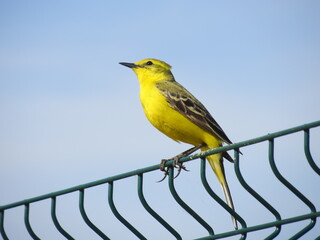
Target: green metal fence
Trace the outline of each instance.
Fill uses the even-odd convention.
[[[312,174],[320,176],[320,167],[315,162],[312,156],[310,146],[310,133],[313,128],[320,126],[320,121],[319,121],[281,131],[216,149],[182,158],[179,162],[185,162],[200,158],[200,176],[202,184],[207,193],[216,202],[229,213],[234,216],[241,226],[238,230],[232,230],[225,232],[216,233],[210,224],[192,208],[186,203],[188,199],[184,199],[179,195],[175,185],[174,172],[174,168],[169,167],[168,187],[175,201],[194,219],[204,228],[207,233],[197,238],[199,240],[228,238],[227,237],[234,236],[238,239],[247,239],[249,234],[267,229],[272,229],[262,239],[277,239],[284,226],[299,222],[303,223],[291,234],[290,239],[297,239],[303,237],[306,233],[313,232],[316,239],[320,239],[320,227],[316,225],[316,220],[320,215],[319,206],[320,198],[317,203],[310,200],[289,181],[283,176],[276,164],[274,155],[275,151],[275,140],[282,136],[286,135],[297,134],[297,132],[303,132],[303,144],[305,157],[301,161],[306,161],[312,170]],[[179,232],[173,226],[168,219],[164,219],[161,212],[156,212],[148,202],[144,194],[144,177],[146,173],[159,170],[159,164],[152,166],[121,174],[85,184],[25,200],[2,206],[0,206],[0,232],[3,239],[9,239],[6,230],[6,214],[14,208],[20,207],[24,207],[24,222],[26,230],[32,239],[40,239],[30,220],[31,205],[35,205],[42,201],[51,201],[51,217],[54,227],[67,239],[74,239],[71,233],[66,230],[59,220],[57,214],[57,201],[63,195],[78,192],[79,196],[78,201],[80,213],[88,228],[90,229],[103,239],[111,239],[108,233],[100,229],[95,222],[88,217],[84,203],[85,199],[85,193],[89,188],[93,188],[99,185],[108,185],[108,204],[115,217],[127,228],[132,232],[132,239],[148,239],[144,234],[144,229],[138,229],[134,227],[135,223],[131,222],[120,213],[117,208],[114,199],[114,183],[133,176],[137,176],[137,195],[146,212],[152,216],[164,229],[170,233],[171,239],[183,239],[183,233]],[[260,224],[254,224],[248,225],[245,219],[236,212],[229,208],[227,204],[215,193],[209,185],[206,175],[206,162],[204,157],[208,155],[233,150],[235,159],[234,168],[235,174],[244,189],[274,216],[274,220]],[[268,145],[268,161],[274,177],[294,195],[303,204],[307,207],[305,213],[292,217],[282,217],[278,209],[258,194],[259,189],[253,189],[246,180],[240,168],[240,165],[245,157],[239,154],[240,150],[242,151],[250,145],[254,145],[265,141]],[[314,191],[320,191],[319,181],[314,183],[313,187]],[[166,162],[166,166],[170,166],[172,162]],[[156,235],[151,239],[159,239]]]

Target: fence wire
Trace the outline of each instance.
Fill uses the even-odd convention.
[[[184,162],[200,159],[200,176],[203,187],[209,196],[236,219],[241,227],[237,230],[233,230],[220,233],[216,233],[211,225],[191,207],[187,203],[187,201],[180,196],[175,186],[174,169],[172,166],[173,160],[166,163],[169,168],[168,186],[169,190],[177,204],[183,209],[197,222],[202,226],[206,233],[204,236],[198,236],[197,240],[220,239],[238,235],[238,239],[247,239],[249,233],[261,231],[265,229],[272,229],[262,239],[276,239],[282,231],[283,227],[301,221],[303,226],[293,232],[289,239],[299,239],[307,233],[311,231],[315,231],[316,239],[320,239],[320,231],[316,224],[317,219],[320,215],[320,211],[316,208],[316,204],[306,197],[293,183],[286,179],[277,166],[275,158],[275,140],[281,136],[294,134],[298,132],[303,132],[303,146],[305,158],[312,171],[316,176],[320,175],[319,161],[317,165],[312,156],[310,146],[310,129],[320,126],[320,121],[314,122],[270,134],[256,138],[200,153],[181,158],[179,161]],[[88,189],[103,185],[107,185],[108,204],[111,211],[118,220],[138,239],[148,239],[144,234],[144,229],[139,229],[134,227],[135,223],[131,221],[120,213],[116,206],[114,195],[114,183],[133,176],[137,176],[137,192],[138,198],[144,209],[149,214],[171,235],[172,239],[183,239],[183,233],[178,231],[168,220],[161,216],[161,213],[154,210],[146,198],[143,191],[145,184],[144,178],[145,174],[151,172],[159,170],[160,164],[155,165],[136,170],[99,180],[28,199],[5,205],[0,207],[0,232],[3,239],[9,239],[6,229],[6,214],[12,209],[20,207],[24,207],[24,222],[27,232],[32,239],[41,239],[35,230],[30,220],[30,214],[32,207],[42,201],[51,201],[51,220],[56,229],[61,235],[67,239],[76,239],[70,232],[67,231],[57,216],[57,202],[61,196],[78,192],[78,197],[79,211],[82,218],[86,225],[98,236],[103,239],[111,239],[108,233],[99,228],[97,223],[90,219],[86,211],[85,202],[86,199],[85,194]],[[233,210],[219,197],[208,183],[206,173],[206,156],[231,150],[234,150],[234,169],[236,177],[243,188],[273,216],[274,220],[260,224],[248,224],[244,218],[237,212]],[[265,141],[268,145],[268,161],[274,178],[293,194],[308,209],[305,213],[292,217],[282,217],[279,210],[259,194],[247,181],[242,172],[240,167],[241,159],[246,157],[240,154],[240,149],[244,149],[250,145],[254,145]],[[314,183],[313,189],[320,192],[319,183]],[[152,236],[152,239],[159,239],[158,236]]]

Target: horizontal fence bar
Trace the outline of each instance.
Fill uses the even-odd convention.
[[[253,226],[236,230],[213,235],[214,236],[208,236],[200,238],[194,239],[197,240],[204,240],[219,239],[237,235],[264,229],[278,226],[279,225],[283,225],[292,223],[296,222],[310,219],[314,219],[318,217],[320,217],[320,212],[314,212],[308,214],[296,216],[297,217],[288,218],[280,220]]]
[[[208,156],[209,155],[215,154],[231,150],[240,148],[246,146],[252,145],[261,142],[279,137],[287,135],[293,133],[320,126],[320,121],[316,121],[311,123],[302,125],[273,133],[268,134],[263,136],[240,142],[217,148],[209,150],[195,154],[181,158],[178,162],[185,162],[194,159]],[[173,163],[168,161],[166,165],[166,166],[168,166]]]
[[[113,176],[84,184],[72,187],[62,190],[58,191],[32,198],[27,199],[9,204],[0,206],[0,211],[7,209],[12,208],[34,202],[77,191],[95,186],[129,177],[140,174],[156,170],[160,168],[160,164],[156,164],[148,167],[135,170]],[[311,123],[302,125],[277,132],[268,134],[261,137],[255,138],[245,141],[240,142],[226,146],[214,149],[184,157],[179,160],[179,162],[184,162],[189,161],[193,159],[206,157],[206,156],[231,150],[261,142],[278,137],[286,135],[292,133],[315,127],[320,126],[320,121],[316,121]],[[164,166],[168,166],[172,165],[173,161],[168,161]]]

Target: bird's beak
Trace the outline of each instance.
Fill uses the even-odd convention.
[[[140,67],[140,66],[133,63],[120,62],[119,64],[123,65],[130,68],[136,68]]]

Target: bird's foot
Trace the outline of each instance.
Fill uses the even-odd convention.
[[[172,166],[176,168],[177,168],[177,173],[174,179],[180,175],[182,169],[186,171],[188,171],[185,166],[181,163],[179,162],[179,158],[177,157],[176,157],[169,159],[165,159],[161,160],[160,166],[160,170],[164,172],[164,177],[160,180],[157,182],[162,182],[169,174],[169,166],[165,167],[166,162],[173,160],[173,162]]]
[[[169,167],[166,167],[165,165],[167,161],[173,160],[173,167],[177,168],[177,174],[174,178],[178,177],[181,172],[182,169],[186,171],[188,171],[185,166],[181,163],[179,161],[180,158],[187,156],[204,146],[204,144],[200,144],[202,145],[195,146],[187,150],[172,158],[168,159],[163,159],[160,164],[160,170],[164,172],[164,177],[159,181],[157,182],[161,182],[168,176],[169,172]]]

